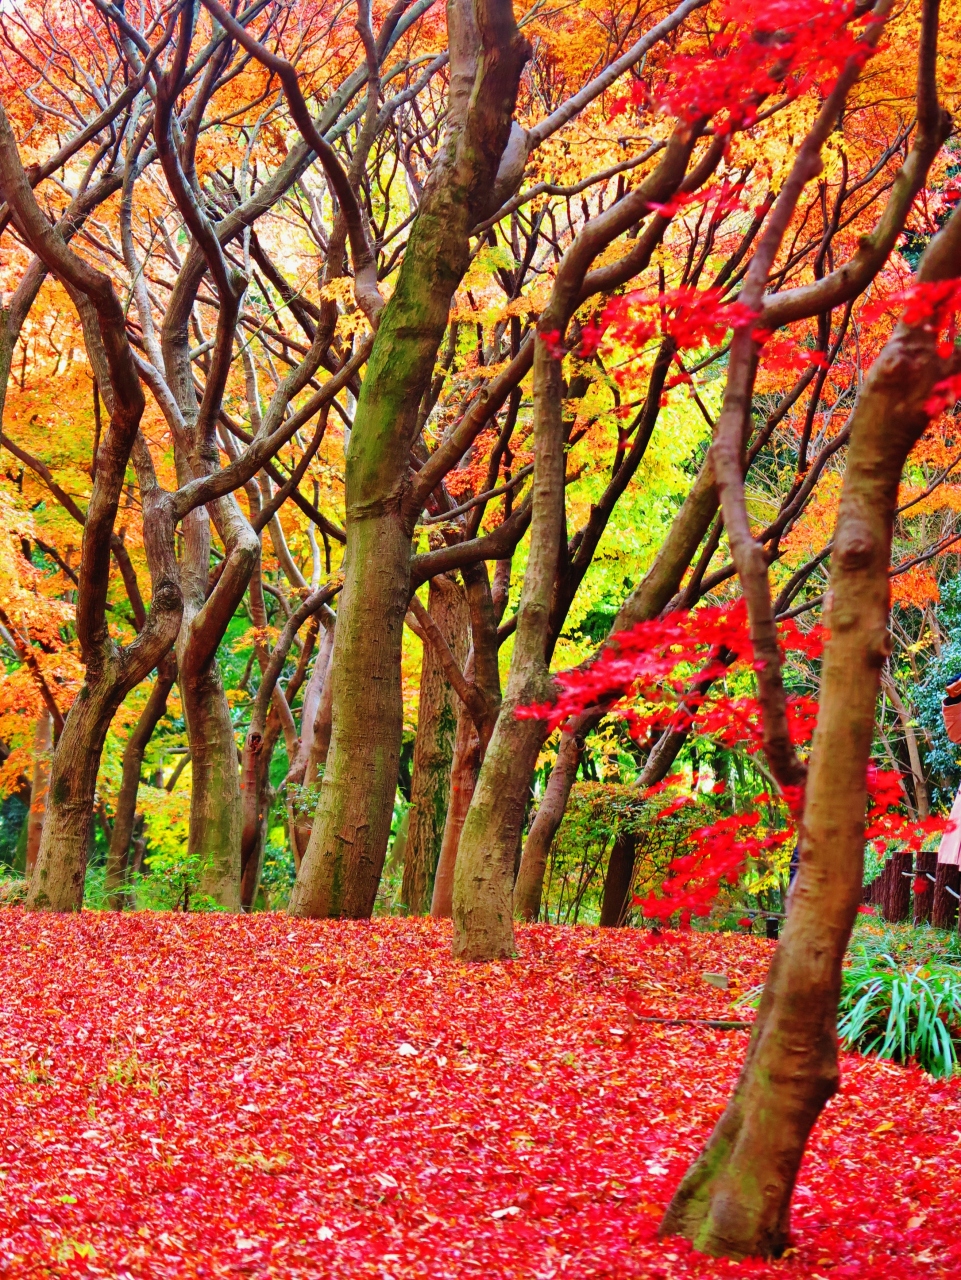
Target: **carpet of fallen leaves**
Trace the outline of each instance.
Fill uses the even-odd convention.
[[[532,926],[520,930],[517,961],[468,968],[450,959],[448,927],[426,921],[298,922],[268,915],[245,918],[148,914],[51,917],[4,910],[0,920],[0,1276],[377,1278],[642,1277],[657,1280],[722,1276],[916,1278],[961,1276],[961,1087],[857,1056],[845,1059],[843,1088],[815,1132],[794,1202],[795,1249],[778,1264],[714,1262],[692,1254],[684,1241],[657,1242],[656,1225],[673,1188],[720,1112],[746,1046],[746,1032],[631,1022],[627,1004],[667,1016],[731,1017],[731,998],[762,979],[772,943],[745,936],[698,935],[647,951],[638,932]],[[704,972],[727,974],[727,991],[708,984]]]

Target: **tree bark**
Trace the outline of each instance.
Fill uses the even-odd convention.
[[[33,748],[34,753],[28,818],[25,857],[25,880],[31,880],[40,846],[47,805],[53,744],[52,732],[53,726],[49,711],[44,710],[38,717],[35,729]]]
[[[215,652],[246,589],[259,553],[259,540],[237,508],[228,524],[225,567],[211,596],[207,599],[207,581],[210,551],[210,522],[205,508],[193,512],[184,520],[185,548],[183,561],[184,613],[177,648],[180,687],[191,755],[191,804],[187,851],[201,860],[200,891],[228,910],[239,910],[240,898],[242,815],[237,740]],[[236,499],[220,500],[236,508]]]
[[[734,1257],[779,1255],[788,1243],[791,1194],[810,1131],[838,1083],[836,1016],[843,958],[861,896],[867,773],[881,672],[891,647],[888,632],[890,548],[898,487],[905,458],[929,421],[924,404],[944,368],[936,353],[936,334],[900,325],[869,371],[852,414],[850,449],[835,533],[830,585],[829,640],[824,654],[820,706],[807,780],[801,831],[801,856],[785,927],[765,986],[746,1061],[731,1100],[700,1157],[686,1175],[661,1224],[662,1234],[683,1233],[703,1252]],[[918,275],[923,282],[956,277],[961,267],[961,217],[954,215],[926,252]]]
[[[444,919],[452,917],[455,866],[463,828],[475,789],[483,755],[479,734],[468,709],[461,703],[458,713],[451,768],[449,804],[446,815],[430,907],[431,917]]]
[[[313,805],[307,810],[299,793],[295,799],[291,788],[303,788],[314,784],[320,764],[320,739],[326,727],[326,741],[323,748],[324,761],[329,743],[329,714],[322,718],[321,709],[328,680],[333,642],[334,618],[322,614],[322,638],[305,691],[301,715],[300,745],[287,777],[288,797],[288,827],[295,867],[298,871],[309,840]],[[326,700],[326,711],[330,710],[329,696]]]
[[[312,833],[288,908],[294,915],[366,917],[373,907],[388,843],[396,783],[402,722],[400,671],[402,632],[410,594],[411,537],[418,512],[406,510],[410,448],[419,429],[418,406],[432,379],[436,355],[448,323],[450,302],[470,262],[469,239],[472,227],[489,206],[498,167],[507,144],[521,71],[529,53],[506,0],[478,0],[474,7],[458,0],[447,7],[451,65],[447,136],[428,179],[410,234],[395,291],[382,314],[355,413],[346,466],[347,553],[345,581],[335,636],[332,673],[333,721],[329,755]]]
[[[450,800],[452,762],[459,707],[458,699],[444,673],[443,666],[433,645],[424,643],[416,740],[413,760],[408,834],[406,842],[401,900],[411,915],[424,915],[429,909]],[[430,582],[428,608],[430,616],[439,628],[454,659],[462,667],[467,657],[469,621],[466,596],[460,584],[445,575],[439,575]]]
[[[913,892],[913,922],[915,926],[929,923],[931,916],[937,861],[936,851],[918,851],[915,861],[915,880],[920,879],[924,881],[924,887],[920,893]]]
[[[522,919],[536,922],[540,913],[543,884],[551,846],[560,826],[582,757],[584,741],[582,734],[564,731],[561,736],[558,752],[545,792],[529,831],[524,847],[517,879],[514,888],[514,911]]]
[[[883,915],[888,922],[902,922],[908,919],[911,911],[911,888],[913,855],[909,852],[894,852],[889,859],[889,873]]]
[[[108,905],[115,910],[122,909],[126,896],[122,890],[127,874],[131,838],[134,830],[141,769],[146,748],[155,729],[166,709],[167,699],[176,677],[176,664],[172,655],[168,655],[159,666],[155,683],[136,725],[130,735],[123,754],[121,783],[116,805],[107,857],[104,888]]]
[[[531,544],[518,613],[517,629],[506,693],[484,759],[462,833],[454,874],[454,953],[468,959],[488,960],[514,955],[514,940],[512,903],[516,858],[533,769],[547,733],[544,720],[516,718],[515,709],[551,698],[553,689],[545,654],[551,598],[564,522],[564,488],[565,466],[561,364],[540,335],[557,326],[550,307],[541,318],[534,358],[534,437],[535,459]]]
[[[599,924],[603,927],[619,927],[624,924],[631,904],[631,895],[636,857],[637,839],[634,834],[618,833],[612,846],[605,878]]]

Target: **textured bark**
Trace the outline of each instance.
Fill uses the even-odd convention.
[[[236,736],[216,656],[217,648],[249,581],[259,554],[259,541],[237,507],[225,529],[229,542],[224,569],[208,601],[206,593],[210,549],[210,525],[206,510],[191,512],[184,522],[185,550],[183,561],[184,613],[177,649],[181,695],[191,755],[191,804],[187,851],[201,860],[200,891],[228,910],[238,910],[240,901],[242,811]],[[238,507],[233,498],[223,502]]]
[[[514,955],[512,898],[517,853],[533,768],[546,735],[545,721],[515,718],[516,708],[548,699],[554,691],[545,656],[550,604],[564,522],[564,485],[565,467],[561,367],[546,343],[538,339],[534,360],[534,437],[535,459],[531,544],[518,613],[517,630],[505,697],[480,772],[461,837],[454,874],[454,953],[465,958],[487,960]],[[540,322],[541,333],[557,327],[549,307]]]
[[[275,709],[271,708],[263,733],[260,745],[253,759],[253,769],[244,773],[244,808],[246,812],[248,794],[252,793],[255,798],[252,808],[255,816],[255,828],[248,836],[246,820],[241,852],[240,906],[246,912],[251,911],[257,896],[263,865],[269,812],[274,797],[270,782],[270,769],[273,753],[282,731],[280,718]]]
[[[27,824],[24,877],[29,881],[33,873],[39,850],[47,807],[51,762],[50,758],[53,746],[52,729],[52,719],[49,712],[44,711],[38,717],[35,729],[33,747],[34,757],[31,781],[30,802]]]
[[[434,918],[451,918],[453,909],[454,874],[461,837],[476,785],[483,754],[479,735],[471,715],[462,703],[458,713],[451,768],[449,800],[431,898],[430,913]]]
[[[888,877],[883,912],[885,920],[892,922],[901,922],[907,920],[911,911],[911,890],[913,855],[909,852],[895,852],[890,856]]]
[[[402,632],[410,594],[411,536],[419,510],[405,510],[410,448],[419,429],[418,406],[433,377],[435,358],[446,329],[452,297],[470,262],[470,230],[489,207],[494,181],[509,135],[520,74],[529,51],[506,0],[481,0],[473,7],[459,0],[447,6],[451,65],[447,135],[424,189],[393,295],[383,311],[355,412],[346,466],[347,568],[334,645],[331,687],[333,702],[331,744],[314,825],[288,909],[294,914],[312,916],[368,916],[373,908],[388,842],[396,782],[402,721],[400,670]]]
[[[307,811],[298,797],[295,801],[293,789],[313,785],[319,768],[318,735],[323,733],[324,724],[319,715],[329,671],[333,642],[334,618],[322,615],[322,635],[311,674],[306,687],[301,712],[301,730],[299,747],[288,773],[288,828],[296,871],[299,868],[310,837],[313,806]],[[328,727],[324,757],[329,743],[329,714],[325,719]],[[331,701],[327,698],[327,711]]]
[[[121,783],[117,799],[107,858],[104,887],[108,905],[115,910],[122,909],[126,895],[121,891],[127,875],[131,839],[134,831],[141,769],[146,748],[155,729],[166,709],[167,699],[176,677],[176,662],[169,654],[159,666],[155,683],[137,723],[129,736],[123,755]]]
[[[76,608],[76,630],[85,671],[85,680],[67,717],[52,760],[48,809],[26,904],[32,909],[77,910],[81,907],[98,768],[109,721],[124,697],[160,660],[169,648],[178,627],[182,603],[175,564],[169,550],[174,538],[170,508],[153,481],[151,465],[139,475],[144,516],[144,545],[153,587],[151,609],[137,638],[123,649],[112,640],[105,616],[115,521],[128,465],[136,450],[144,400],[126,330],[125,313],[108,277],[71,252],[60,230],[51,225],[37,203],[23,169],[9,122],[0,108],[0,190],[24,240],[66,288],[80,315],[86,347],[110,418],[98,450],[97,467],[85,516]]]
[[[451,767],[450,796],[442,837],[430,909],[434,918],[450,918],[452,914],[454,874],[461,835],[486,749],[496,723],[501,703],[501,692],[498,655],[500,643],[498,628],[506,607],[510,586],[511,560],[498,561],[492,588],[486,564],[465,566],[462,572],[466,592],[470,625],[471,648],[461,673],[458,669],[455,690],[461,691]],[[456,666],[453,655],[448,654],[449,661]]]
[[[637,839],[634,834],[620,833],[616,838],[612,846],[605,878],[599,924],[603,927],[618,927],[624,924],[629,910],[636,857]]]
[[[788,1242],[790,1201],[808,1135],[838,1083],[836,1016],[843,958],[861,896],[867,773],[881,672],[891,647],[888,632],[890,548],[898,487],[905,458],[928,422],[923,404],[942,372],[933,334],[900,326],[868,372],[852,414],[850,449],[835,533],[830,586],[829,639],[824,655],[819,716],[813,743],[804,804],[799,873],[793,886],[787,921],[769,973],[744,1066],[733,1095],[704,1151],[682,1181],[662,1224],[662,1233],[684,1233],[701,1251],[735,1257],[779,1255]],[[961,271],[961,218],[955,215],[926,251],[919,273],[922,280],[950,279]]]
[[[197,671],[181,669],[180,686],[191,756],[191,802],[187,852],[200,856],[202,865],[200,891],[230,911],[239,908],[241,812],[237,743],[220,671],[216,660],[212,660]]]
[[[442,662],[431,644],[426,643],[423,654],[416,741],[413,759],[408,833],[406,842],[401,900],[411,915],[423,915],[429,911],[450,797],[451,771],[459,704],[455,693],[445,676]],[[449,577],[440,575],[430,581],[428,612],[440,630],[453,658],[462,667],[467,657],[469,620],[466,596],[461,586]]]
[[[548,783],[525,842],[519,870],[514,889],[514,911],[522,920],[535,921],[539,918],[544,878],[551,846],[560,826],[583,753],[583,735],[565,732],[561,737],[557,755]]]
[[[384,515],[351,525],[353,539],[337,621],[330,679],[334,712],[330,747],[313,828],[289,908],[294,915],[366,917],[372,911],[389,839],[403,719],[400,679],[401,642],[408,597],[409,537],[392,515]]]

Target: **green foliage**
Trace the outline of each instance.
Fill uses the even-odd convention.
[[[0,804],[0,865],[11,868],[17,867],[19,846],[25,838],[28,806],[18,794],[10,794]]]
[[[399,789],[396,793],[392,816],[390,841],[383,871],[375,902],[374,915],[407,915],[407,906],[401,902],[404,866],[411,808],[409,801]]]
[[[912,688],[912,696],[921,726],[930,735],[926,763],[934,802],[949,808],[961,781],[961,749],[949,740],[943,726],[941,707],[945,687],[951,677],[961,671],[961,576],[941,583],[941,599],[936,611],[938,626],[947,640],[942,646],[940,655],[930,660],[925,669],[923,680]]]
[[[934,962],[907,966],[888,954],[877,955],[864,947],[844,971],[839,1009],[838,1033],[845,1047],[895,1061],[916,1063],[933,1076],[951,1075],[958,1063],[957,1045],[961,1035],[961,972],[954,966]]]
[[[680,853],[688,835],[707,820],[702,805],[690,805],[668,815],[659,816],[672,796],[664,793],[648,798],[634,786],[590,781],[575,784],[549,857],[544,892],[543,918],[560,923],[597,922],[600,916],[605,871],[611,847],[619,834],[632,835],[637,841],[633,892],[646,896],[658,886],[671,860]]]
[[[163,789],[141,785],[139,796],[145,819],[144,832],[148,847],[143,874],[135,878],[134,893],[137,906],[145,909],[191,911],[219,909],[214,900],[198,892],[203,868],[203,855],[188,853],[189,795],[186,791],[167,792]]]
[[[957,933],[907,925],[878,925],[864,918],[856,925],[842,979],[838,1028],[844,1047],[900,1062],[913,1061],[934,1076],[950,1075],[957,1067],[961,1025],[961,940]],[[745,993],[738,1005],[757,1007],[762,990],[761,986]]]

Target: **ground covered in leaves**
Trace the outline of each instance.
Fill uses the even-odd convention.
[[[847,1057],[842,1095],[830,1104],[803,1166],[794,1215],[796,1249],[778,1264],[709,1262],[678,1241],[656,1242],[656,1225],[672,1190],[723,1106],[745,1048],[746,1032],[639,1022],[630,1015],[731,1017],[731,998],[762,979],[771,944],[748,937],[700,935],[647,952],[638,932],[532,926],[520,931],[518,961],[470,968],[451,961],[448,927],[424,921],[294,922],[275,916],[85,915],[59,918],[0,911],[0,1276],[247,1277],[651,1277],[956,1277],[961,1275],[961,1087],[888,1064]],[[704,972],[727,974],[727,991],[708,984]]]

